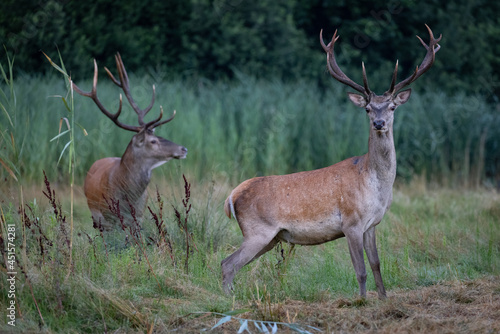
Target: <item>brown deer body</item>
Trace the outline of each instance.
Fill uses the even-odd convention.
[[[337,39],[336,32],[330,44],[325,45],[320,34],[321,43],[327,54],[327,63],[329,71],[334,78],[360,92],[361,94],[349,93],[349,98],[355,105],[366,109],[371,124],[369,137],[368,152],[362,156],[350,158],[331,166],[317,170],[278,176],[257,177],[243,182],[233,190],[225,202],[224,208],[228,217],[234,216],[237,220],[244,238],[242,245],[237,251],[222,261],[223,286],[226,292],[230,291],[234,276],[243,266],[270,250],[280,241],[303,245],[316,245],[346,236],[351,257],[358,281],[361,296],[366,297],[366,272],[363,255],[364,248],[373,272],[379,297],[383,299],[386,295],[380,270],[380,263],[376,246],[375,227],[382,219],[392,202],[392,189],[396,174],[396,155],[393,137],[393,122],[394,110],[410,98],[410,89],[399,92],[429,69],[433,62],[435,53],[439,48],[438,42],[428,27],[431,40],[428,46],[421,40],[428,51],[424,59],[413,75],[396,85],[397,63],[393,75],[391,88],[380,97],[369,90],[363,64],[363,76],[364,86],[360,86],[347,77],[340,69],[336,63],[333,51],[334,44]]]
[[[164,121],[160,121],[163,115],[163,111],[160,106],[160,117],[146,124],[143,120],[144,116],[153,106],[155,93],[153,85],[153,97],[150,105],[142,111],[131,97],[128,77],[120,55],[117,53],[116,60],[120,80],[116,80],[107,68],[104,68],[115,84],[122,88],[134,111],[138,114],[139,126],[134,126],[123,124],[118,120],[122,106],[122,99],[121,94],[119,110],[114,114],[107,111],[97,97],[97,65],[94,60],[94,80],[92,92],[84,92],[73,83],[74,90],[81,95],[92,98],[101,111],[119,127],[131,131],[136,132],[122,157],[104,158],[97,161],[91,166],[84,183],[84,190],[95,226],[104,230],[110,230],[116,227],[120,227],[120,219],[118,215],[117,208],[125,226],[130,226],[134,218],[139,224],[146,204],[147,194],[146,189],[150,181],[152,170],[157,167],[172,159],[182,159],[186,157],[187,152],[186,148],[153,134],[155,128],[172,120],[175,115]]]

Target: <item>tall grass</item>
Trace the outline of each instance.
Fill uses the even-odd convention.
[[[200,81],[153,82],[156,75],[131,78],[132,93],[141,107],[149,104],[152,84],[156,84],[158,101],[149,118],[156,117],[161,104],[165,111],[177,110],[177,115],[173,122],[158,129],[157,134],[189,148],[188,158],[181,164],[186,174],[195,176],[197,181],[214,174],[231,180],[233,184],[251,176],[287,173],[323,167],[354,155],[364,154],[367,149],[368,124],[364,111],[353,106],[348,100],[343,88],[336,82],[325,92],[306,82],[290,83],[264,81],[242,76],[232,83]],[[421,92],[415,91],[408,103],[397,110],[394,127],[399,176],[409,181],[414,175],[424,175],[428,180],[451,186],[475,186],[494,183],[500,169],[500,113],[482,99],[461,93],[451,97],[439,92]],[[19,133],[26,136],[21,159],[16,166],[28,179],[41,180],[41,168],[45,169],[51,178],[57,180],[61,175],[57,160],[64,144],[47,145],[48,141],[56,135],[59,121],[65,112],[58,101],[48,97],[64,90],[63,83],[55,77],[36,77],[24,76],[16,80],[17,109],[16,120],[18,124],[29,124]],[[81,181],[91,164],[97,159],[108,156],[121,156],[133,133],[119,129],[99,111],[90,99],[75,96],[76,121],[90,134],[75,133],[78,149],[75,177]],[[110,110],[118,110],[119,90],[102,74],[97,89],[99,97]],[[136,125],[137,117],[126,103],[120,120]],[[90,89],[91,64],[89,64],[89,79],[71,78],[85,89]],[[2,112],[0,116],[0,126],[3,134],[10,125]],[[7,174],[2,168],[2,176]]]
[[[313,303],[335,300],[355,299],[358,292],[357,282],[345,239],[313,247],[281,245],[242,269],[235,278],[235,297],[222,295],[220,261],[234,251],[241,241],[241,234],[236,223],[225,218],[221,205],[231,185],[220,182],[215,190],[213,183],[206,180],[192,185],[189,196],[192,207],[186,220],[191,240],[196,246],[189,254],[189,263],[184,261],[187,249],[185,227],[179,225],[173,205],[182,206],[183,185],[174,168],[165,176],[175,182],[159,184],[160,196],[164,202],[162,216],[169,235],[170,251],[154,241],[162,236],[156,229],[154,215],[147,215],[141,235],[142,241],[121,250],[106,253],[102,239],[92,226],[89,214],[75,221],[74,254],[71,275],[66,278],[69,259],[68,222],[63,208],[68,206],[68,189],[54,193],[49,182],[44,197],[37,192],[26,194],[26,204],[21,208],[3,204],[2,224],[16,222],[16,247],[27,255],[17,258],[17,306],[20,313],[17,318],[17,329],[24,331],[79,332],[150,331],[165,332],[175,329],[181,330],[187,322],[196,321],[191,315],[200,313],[229,314],[235,309],[251,319],[273,322],[290,322],[296,315],[283,313],[284,306],[291,300]],[[425,183],[415,183],[396,189],[392,209],[378,228],[378,242],[383,276],[390,297],[402,289],[415,289],[446,281],[463,281],[500,273],[500,224],[499,195],[489,191],[463,192],[425,189]],[[8,301],[4,285],[0,285],[0,306],[5,308]],[[76,196],[75,211],[86,211],[83,196]],[[371,273],[368,278],[368,290],[375,291],[375,285]],[[317,326],[315,319],[301,320],[302,325]],[[151,212],[159,213],[159,204],[150,203]],[[5,282],[6,276],[1,272],[1,282]],[[216,323],[209,325],[197,329],[208,329]],[[23,223],[19,213],[25,216]]]

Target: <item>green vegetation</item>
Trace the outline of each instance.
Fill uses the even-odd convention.
[[[436,1],[369,2],[281,1],[143,1],[117,5],[101,0],[92,3],[51,0],[39,2],[5,0],[0,5],[0,38],[6,50],[0,58],[0,211],[2,267],[0,274],[0,307],[3,311],[15,300],[16,331],[25,332],[165,332],[172,330],[199,332],[217,325],[233,330],[267,321],[269,332],[276,323],[283,330],[334,331],[381,330],[394,333],[395,324],[409,330],[463,332],[500,330],[498,319],[500,262],[500,197],[496,191],[500,181],[500,114],[498,108],[499,31],[497,2],[456,0],[443,4]],[[371,293],[366,301],[356,300],[358,288],[345,239],[313,247],[282,245],[239,271],[233,296],[222,295],[220,263],[242,241],[238,224],[225,216],[221,205],[233,186],[252,176],[289,173],[323,167],[367,151],[368,127],[365,114],[348,101],[344,88],[324,71],[325,58],[317,39],[321,27],[327,39],[340,27],[339,62],[351,78],[360,78],[360,60],[366,61],[371,85],[380,92],[387,88],[395,59],[400,59],[401,77],[409,74],[423,54],[415,33],[426,39],[424,23],[445,36],[434,67],[414,85],[411,100],[397,111],[394,125],[398,170],[393,206],[377,230],[384,279],[390,299],[378,302]],[[112,245],[92,224],[81,186],[88,168],[100,157],[121,156],[133,134],[116,128],[87,98],[67,95],[68,88],[39,50],[56,60],[55,42],[78,87],[90,90],[94,56],[100,66],[99,98],[111,110],[118,109],[119,91],[104,74],[102,66],[114,69],[113,54],[119,50],[130,73],[133,97],[142,107],[149,103],[154,83],[158,101],[147,119],[154,119],[161,104],[167,114],[177,109],[176,120],[158,129],[157,134],[189,148],[188,159],[171,162],[155,170],[143,229],[136,239],[119,232]],[[131,108],[125,104],[121,119],[124,123],[137,123]],[[7,280],[15,269],[15,299],[8,296],[13,285]],[[449,308],[464,316],[449,320]],[[376,289],[370,273],[367,289]],[[13,329],[2,320],[0,331]]]
[[[238,82],[230,83],[193,82],[189,81],[156,82],[157,104],[148,117],[157,117],[161,104],[167,114],[177,109],[177,115],[173,122],[158,129],[157,134],[187,147],[189,151],[188,158],[181,163],[183,172],[200,180],[216,175],[230,180],[233,185],[244,179],[258,175],[280,174],[325,167],[351,156],[364,154],[367,149],[368,124],[364,111],[353,106],[338,83],[332,81],[329,91],[324,95],[306,82],[291,84],[272,81],[259,80],[241,75]],[[394,127],[399,176],[408,181],[413,175],[424,175],[430,181],[443,185],[458,187],[465,186],[494,185],[500,159],[500,114],[483,100],[469,98],[462,94],[449,96],[439,92],[420,93],[415,90],[409,103],[397,110]],[[11,161],[25,180],[42,181],[42,168],[52,180],[57,180],[66,172],[68,155],[64,155],[58,165],[59,155],[68,141],[64,138],[49,143],[59,132],[61,118],[69,116],[60,99],[50,96],[66,94],[62,81],[53,77],[31,78],[22,77],[15,82],[16,113],[10,116],[13,126],[5,119],[5,113],[0,115],[0,128],[3,141],[1,155],[4,161]],[[87,130],[87,136],[79,129],[74,133],[77,159],[75,167],[76,180],[81,183],[87,171],[95,160],[108,156],[121,156],[133,134],[118,128],[100,112],[89,98],[75,96],[75,123]],[[102,75],[97,89],[100,99],[110,110],[117,110],[120,90]],[[140,105],[146,106],[150,101],[154,79],[149,76],[131,78],[132,91]],[[121,120],[130,124],[138,122],[135,114],[126,103]],[[91,81],[77,82],[84,89],[90,89]],[[11,133],[18,148],[10,151]],[[11,179],[3,167],[0,174],[4,178]]]
[[[464,103],[465,96],[446,97],[443,93],[417,93],[396,115],[395,134],[399,161],[399,177],[392,208],[378,229],[378,241],[384,279],[391,298],[385,302],[357,300],[357,282],[344,239],[314,247],[293,247],[283,244],[245,268],[237,275],[235,296],[224,296],[221,290],[220,263],[242,240],[236,221],[229,221],[222,211],[222,203],[232,187],[242,179],[259,174],[284,173],[320,167],[366,150],[367,132],[364,113],[348,104],[341,88],[332,84],[330,93],[322,96],[312,85],[259,80],[239,74],[239,82],[225,83],[178,81],[157,83],[160,102],[166,110],[178,109],[178,117],[161,131],[169,138],[190,147],[189,159],[171,162],[156,170],[145,222],[139,238],[126,238],[124,233],[117,236],[112,246],[92,225],[81,187],[75,185],[73,201],[65,173],[68,156],[64,154],[60,166],[57,161],[66,141],[48,143],[59,131],[60,118],[68,115],[59,98],[47,97],[67,90],[61,82],[51,77],[14,81],[9,71],[4,69],[3,114],[10,121],[2,123],[2,177],[7,181],[2,185],[1,221],[3,249],[15,248],[15,263],[4,255],[5,268],[16,269],[16,329],[23,331],[68,332],[155,331],[162,332],[177,329],[196,332],[211,328],[223,319],[230,328],[267,324],[270,331],[276,323],[282,329],[322,330],[335,329],[335,314],[343,308],[353,309],[342,325],[355,330],[359,320],[358,309],[386,309],[373,321],[391,326],[391,319],[419,314],[407,306],[428,301],[427,287],[437,287],[445,282],[473,282],[491,275],[500,276],[500,197],[492,189],[466,190],[481,183],[488,184],[488,157],[498,154],[488,148],[498,137],[498,117],[488,109],[486,102]],[[81,184],[86,170],[94,160],[103,156],[121,155],[131,135],[118,129],[86,99],[77,97],[73,110],[74,123],[86,129],[88,136],[79,131],[74,132],[76,185]],[[132,82],[139,104],[148,104],[153,77],[133,77]],[[439,294],[447,299],[443,303],[473,304],[481,299],[463,290]],[[107,80],[100,80],[99,95],[106,105],[116,106],[118,91]],[[10,304],[8,275],[2,272],[1,308]],[[456,322],[468,330],[477,317]],[[423,301],[408,298],[406,290],[416,290]],[[125,122],[136,122],[128,108],[123,115]],[[472,117],[471,110],[481,109],[486,119]],[[435,184],[443,184],[459,190],[437,190]],[[317,312],[326,304],[335,311],[328,313]],[[73,234],[67,209],[73,207]],[[417,319],[407,325],[422,328],[422,320]],[[367,288],[373,291],[376,287],[370,274]],[[12,223],[15,229],[15,238],[8,238]],[[49,176],[43,184],[41,174],[44,168]],[[88,81],[79,85],[89,87]]]
[[[93,69],[91,59],[96,58],[101,69],[99,95],[108,107],[118,107],[118,92],[104,76],[103,65],[114,70],[113,55],[120,52],[132,78],[136,99],[143,105],[148,104],[152,84],[157,84],[159,101],[167,111],[178,110],[177,120],[158,132],[190,149],[189,157],[183,165],[184,171],[199,180],[209,174],[217,173],[230,178],[235,183],[250,176],[306,170],[326,166],[350,156],[365,153],[366,131],[362,113],[350,105],[341,86],[332,80],[325,69],[325,57],[318,40],[318,33],[323,28],[325,40],[332,36],[334,28],[339,28],[341,37],[337,50],[339,64],[352,79],[361,78],[361,61],[365,61],[371,86],[379,93],[387,88],[395,61],[399,59],[400,77],[408,75],[421,60],[423,49],[414,35],[427,39],[424,23],[429,24],[436,35],[444,35],[433,69],[415,83],[411,102],[396,114],[395,132],[400,176],[407,180],[416,175],[425,175],[428,180],[451,186],[496,186],[500,177],[500,146],[498,100],[499,39],[498,3],[490,1],[453,0],[445,4],[435,1],[356,1],[331,3],[323,1],[221,1],[203,0],[158,2],[147,0],[117,5],[105,0],[82,2],[51,0],[39,2],[5,0],[0,5],[0,37],[7,51],[0,58],[2,65],[15,58],[16,96],[9,94],[8,84],[0,87],[6,94],[0,102],[12,108],[0,112],[1,139],[0,156],[12,172],[22,171],[24,179],[41,181],[42,175],[38,166],[42,165],[52,179],[59,178],[62,167],[56,166],[53,152],[61,152],[66,141],[62,139],[46,148],[42,143],[56,134],[54,129],[64,115],[59,101],[47,97],[64,93],[63,83],[51,76],[55,73],[40,50],[55,60],[57,46],[73,79],[81,86],[89,88]],[[92,162],[101,157],[121,155],[130,137],[126,132],[116,130],[109,121],[100,115],[90,101],[77,97],[75,118],[90,134],[85,137],[77,132],[74,143],[79,146],[75,174],[81,180]],[[128,109],[125,121],[136,122]],[[18,110],[11,120],[8,112]]]
[[[338,27],[341,37],[338,47],[342,67],[355,78],[361,78],[361,60],[365,61],[370,79],[384,90],[390,78],[390,70],[398,58],[403,75],[408,75],[419,62],[423,53],[415,35],[425,36],[425,22],[438,34],[443,33],[442,49],[433,70],[419,80],[418,87],[440,88],[448,93],[467,91],[469,96],[478,93],[498,96],[500,71],[500,29],[499,18],[500,6],[496,1],[478,0],[455,0],[444,2],[433,0],[363,0],[341,1],[307,0],[264,0],[254,1],[232,0],[171,0],[167,1],[133,0],[126,4],[103,0],[89,2],[58,0],[3,0],[0,4],[0,45],[5,45],[10,52],[15,52],[18,62],[18,70],[27,73],[47,73],[49,69],[41,52],[50,53],[57,44],[72,76],[79,80],[86,78],[92,57],[114,69],[113,54],[120,52],[130,71],[135,72],[160,69],[169,76],[218,79],[235,77],[235,70],[267,79],[294,80],[306,79],[326,85],[330,79],[322,74],[325,68],[324,57],[318,39],[319,32],[323,28],[325,39],[330,38]]]
[[[17,329],[23,331],[68,332],[148,331],[152,328],[159,332],[175,329],[198,331],[211,328],[223,313],[260,321],[296,323],[302,327],[309,326],[335,329],[333,323],[323,322],[324,316],[313,305],[336,300],[334,310],[345,307],[364,308],[375,303],[375,292],[370,293],[367,304],[356,301],[357,283],[345,239],[312,247],[282,245],[243,269],[236,277],[234,297],[224,295],[221,288],[220,261],[234,250],[242,238],[236,223],[225,218],[221,205],[230,188],[228,183],[201,182],[192,185],[188,202],[193,205],[187,221],[192,244],[186,272],[186,250],[185,235],[172,206],[186,217],[181,203],[183,184],[174,165],[159,172],[164,179],[174,180],[168,183],[160,182],[160,202],[153,191],[150,203],[151,211],[164,220],[164,234],[159,234],[157,218],[149,214],[141,234],[142,242],[129,241],[129,245],[118,250],[106,250],[98,232],[92,229],[83,195],[76,196],[75,237],[73,243],[73,261],[71,273],[67,275],[69,256],[69,223],[57,202],[62,199],[62,208],[69,206],[68,190],[55,193],[51,200],[40,193],[53,194],[49,189],[36,189],[24,194],[27,200],[20,215],[14,205],[2,204],[2,228],[5,232],[9,223],[16,225],[17,273],[16,289]],[[392,209],[378,228],[378,240],[383,272],[390,299],[378,306],[388,308],[409,289],[417,289],[449,281],[467,282],[484,276],[500,274],[500,196],[490,191],[458,192],[425,189],[425,183],[414,182],[410,185],[397,187]],[[1,308],[7,308],[6,275],[2,273]],[[290,315],[284,312],[300,301],[309,303]],[[370,273],[367,289],[374,291],[375,286]],[[397,306],[395,312],[408,312],[408,307]],[[471,296],[468,304],[478,297]],[[10,329],[3,323],[2,329]]]

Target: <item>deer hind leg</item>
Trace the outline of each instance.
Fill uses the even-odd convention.
[[[355,270],[359,286],[360,291],[360,295],[362,298],[366,298],[366,280],[367,276],[366,271],[364,260],[363,247],[363,233],[356,231],[347,231],[343,234],[345,234],[347,240],[352,262]]]
[[[221,262],[223,283],[223,288],[226,293],[230,293],[232,286],[232,282],[236,273],[244,266],[267,252],[273,248],[277,242],[276,237],[275,239],[277,233],[262,233],[257,235],[253,235],[246,237],[239,249]]]
[[[386,298],[386,293],[381,274],[380,267],[380,262],[378,254],[376,245],[375,226],[373,226],[366,231],[363,236],[364,242],[364,246],[367,256],[369,262],[373,273],[377,289],[379,298]]]

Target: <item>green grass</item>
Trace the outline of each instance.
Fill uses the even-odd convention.
[[[384,279],[389,290],[396,288],[413,288],[455,279],[473,279],[487,274],[498,273],[500,262],[498,258],[500,237],[500,215],[498,194],[486,192],[471,192],[459,193],[447,190],[424,191],[417,194],[409,188],[404,187],[395,192],[395,199],[391,209],[378,228],[378,245]],[[269,263],[262,261],[263,270],[248,269],[248,273],[258,275],[258,278],[241,278],[244,287],[253,286],[248,280],[256,280],[266,273],[268,282],[275,282],[269,287],[284,297],[312,300],[326,293],[334,296],[357,293],[357,283],[350,259],[346,241],[343,239],[315,247],[306,247],[296,246],[295,256],[288,265],[286,275],[287,279],[284,287],[277,276],[279,272],[274,267],[279,258],[278,254],[272,254],[267,257]],[[369,288],[375,290],[373,278],[369,276]]]
[[[51,206],[38,188],[25,193],[25,199],[33,210],[26,212],[31,220],[38,219],[43,232],[26,229],[26,259],[23,255],[23,224],[15,206],[2,205],[6,223],[16,223],[17,260],[24,272],[17,275],[17,304],[23,316],[18,316],[17,329],[52,332],[78,332],[147,330],[153,325],[156,330],[175,329],[190,318],[189,314],[200,312],[226,313],[234,309],[250,309],[255,320],[286,321],[280,309],[289,300],[317,303],[343,298],[356,299],[358,288],[345,239],[313,247],[298,246],[289,254],[290,245],[283,245],[285,259],[279,250],[273,250],[239,272],[235,278],[235,297],[223,295],[221,287],[220,261],[238,247],[242,238],[236,222],[228,220],[222,209],[222,203],[230,188],[230,184],[222,183],[215,189],[213,182],[193,183],[190,198],[193,208],[189,216],[189,227],[197,248],[190,254],[188,275],[184,269],[185,246],[183,233],[177,225],[172,206],[179,207],[183,182],[166,183],[160,180],[159,190],[165,203],[164,216],[173,247],[174,265],[168,252],[153,245],[144,246],[151,267],[146,261],[140,247],[134,245],[106,254],[101,239],[91,225],[90,215],[80,192],[76,189],[75,210],[79,218],[75,219],[75,235],[73,249],[73,266],[71,274],[67,277],[67,234],[63,223],[54,216]],[[378,241],[384,280],[390,296],[400,290],[416,289],[449,281],[467,281],[500,273],[500,195],[487,191],[472,191],[430,190],[418,184],[396,187],[393,206],[378,228]],[[157,237],[152,219],[149,215],[144,225],[143,238]],[[62,207],[69,207],[68,190],[57,189],[56,195],[62,202]],[[6,291],[1,291],[0,307],[6,307],[8,301]],[[370,272],[368,280],[368,290],[376,290]],[[176,173],[165,170],[162,176],[172,178]],[[149,203],[155,211],[158,206],[152,199]],[[35,304],[35,299],[43,318],[43,324]],[[7,277],[2,273],[2,290]],[[45,249],[42,256],[40,246],[41,242]],[[93,238],[92,244],[85,233]]]

